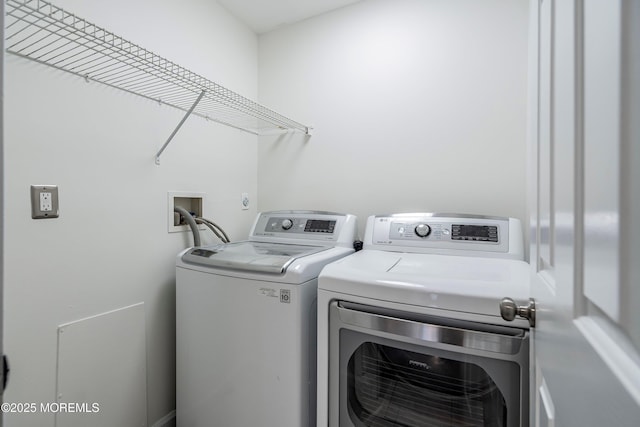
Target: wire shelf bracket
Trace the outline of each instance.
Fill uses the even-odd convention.
[[[163,152],[177,133],[187,119],[192,113],[206,92],[203,90],[189,110],[187,111],[185,115],[171,134],[167,140],[157,153],[155,157],[155,161],[156,165],[160,165],[160,157]]]
[[[308,136],[312,135],[312,128],[293,120],[232,91],[185,68],[46,1],[40,0],[6,0],[5,43],[7,52],[81,77],[88,81],[94,81],[185,111],[185,116],[156,155],[156,163],[160,163],[158,158],[189,116],[194,115],[257,135],[288,132],[301,132]]]

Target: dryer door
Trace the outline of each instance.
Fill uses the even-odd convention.
[[[528,355],[528,332],[517,328],[511,328],[416,315],[409,313],[389,313],[389,310],[355,304],[334,302],[330,310],[331,336],[337,338],[330,343],[330,396],[339,396],[339,400],[330,402],[330,426],[418,427],[425,426],[453,427],[468,426],[518,427],[527,425]]]

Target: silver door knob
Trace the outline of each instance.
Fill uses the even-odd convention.
[[[503,298],[500,303],[500,313],[503,319],[507,321],[513,321],[517,315],[528,320],[531,327],[535,327],[535,315],[536,313],[535,300],[530,297],[528,305],[524,306],[518,306],[512,298]]]

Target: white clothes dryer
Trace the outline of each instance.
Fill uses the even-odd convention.
[[[518,427],[528,425],[529,345],[529,323],[523,319],[509,323],[500,317],[500,300],[507,295],[526,301],[529,294],[529,266],[523,259],[522,229],[517,219],[461,215],[417,214],[395,214],[368,217],[363,250],[326,266],[320,275],[318,289],[318,426],[344,427],[367,426],[475,426]]]
[[[297,427],[315,425],[317,276],[325,265],[354,252],[353,243],[356,236],[356,218],[352,215],[310,211],[277,211],[258,214],[247,241],[191,248],[178,254],[176,270],[176,408],[177,424],[181,427],[236,427],[259,426]]]

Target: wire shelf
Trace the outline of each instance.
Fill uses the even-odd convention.
[[[187,112],[185,118],[192,114],[248,132],[258,135],[279,131],[300,131],[310,136],[311,128],[293,120],[238,94],[187,69],[48,2],[39,0],[6,0],[6,51],[13,54],[80,76],[90,81],[94,81],[174,107]]]

